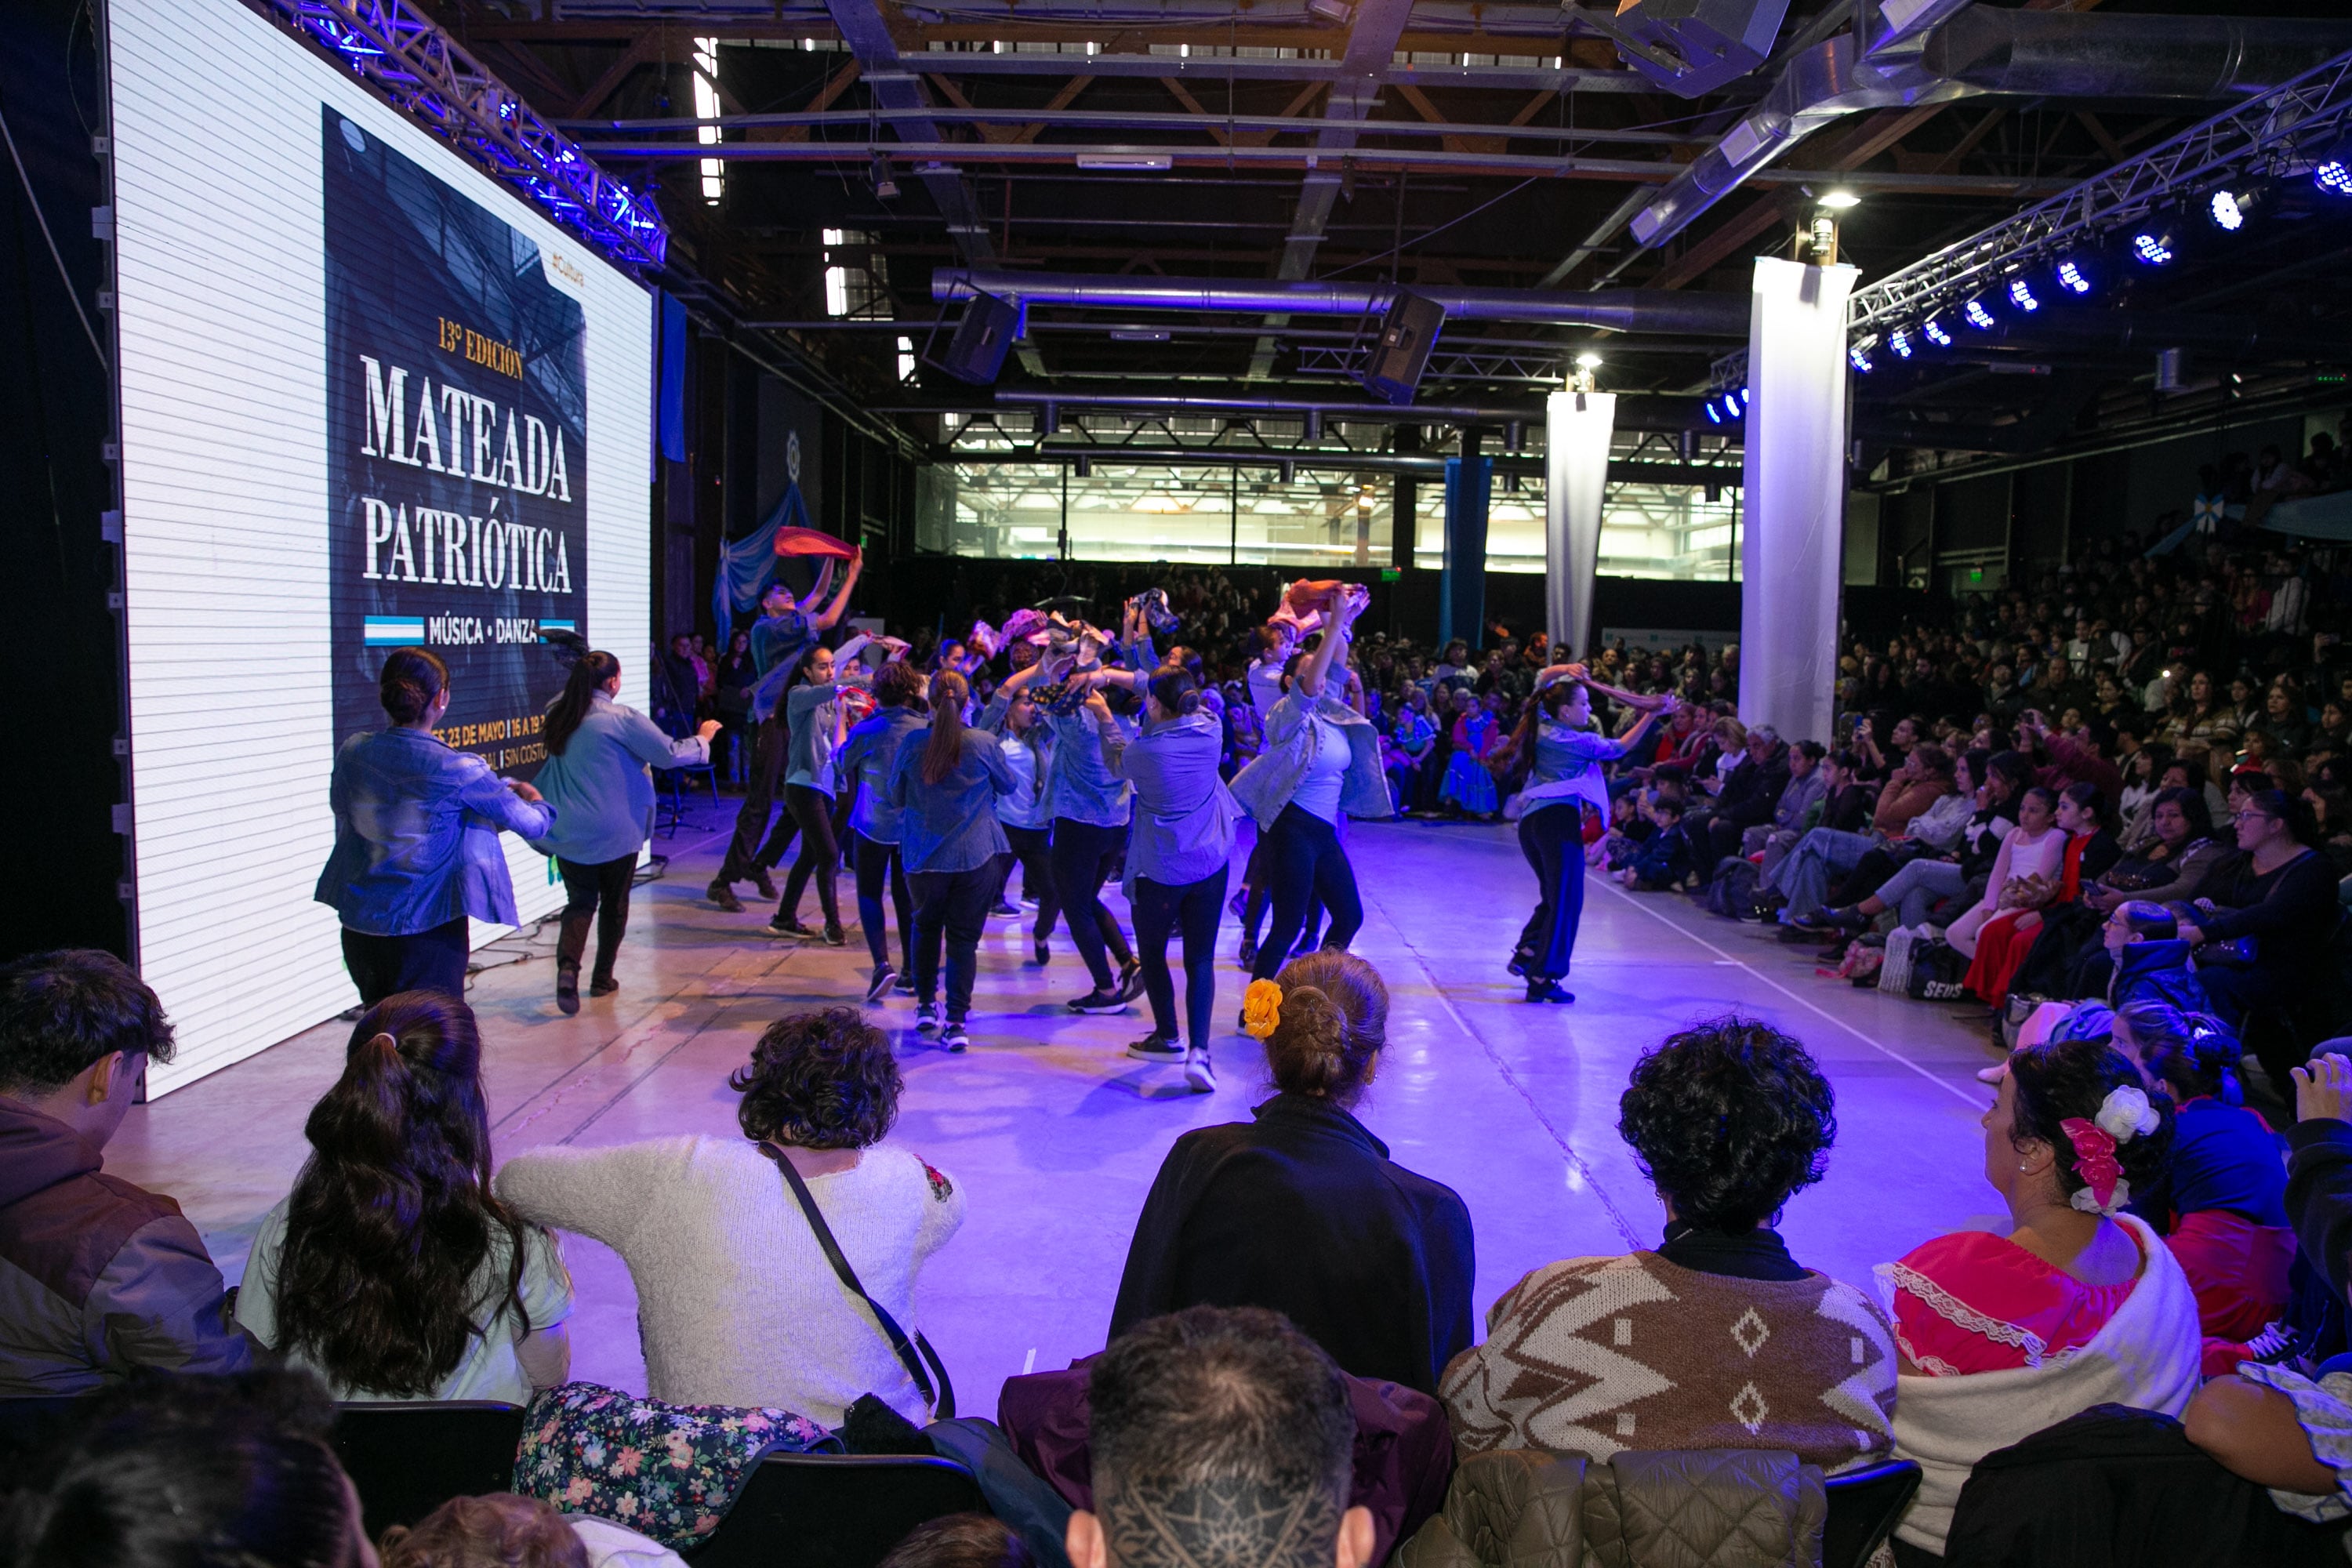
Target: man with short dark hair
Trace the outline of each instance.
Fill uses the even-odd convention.
[[[173,1034],[158,999],[117,957],[96,951],[68,950],[34,955],[0,968],[0,1396],[81,1394],[121,1381],[139,1366],[194,1373],[227,1373],[250,1364],[252,1343],[228,1321],[224,1283],[201,1238],[173,1200],[101,1173],[101,1152],[132,1104],[147,1060],[170,1061]]]
[[[1074,1568],[1361,1568],[1375,1546],[1370,1510],[1349,1505],[1355,1426],[1343,1377],[1329,1357],[1279,1314],[1263,1309],[1196,1307],[1144,1322],[1110,1344],[1089,1375],[1090,1458],[1095,1509],[1072,1514],[1065,1539]]]

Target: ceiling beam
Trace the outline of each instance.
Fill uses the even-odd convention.
[[[1078,76],[1066,82],[1055,93],[1045,107],[1048,113],[1058,114],[1068,110],[1071,105],[1094,81],[1091,76]],[[1046,127],[1046,121],[1040,121],[1023,123],[1012,140],[1022,143],[1034,142]]]
[[[667,34],[654,31],[638,36],[589,88],[569,105],[566,114],[573,118],[587,116],[602,106],[641,65],[667,61]]]

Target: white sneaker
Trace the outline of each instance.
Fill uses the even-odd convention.
[[[1194,1093],[1214,1093],[1217,1088],[1209,1052],[1204,1047],[1189,1051],[1184,1062],[1184,1073],[1188,1088]]]

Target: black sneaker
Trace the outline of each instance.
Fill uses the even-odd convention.
[[[879,1005],[898,982],[898,972],[886,962],[876,969],[868,987],[866,999],[868,1005]]]
[[[1181,1064],[1186,1058],[1187,1053],[1181,1041],[1154,1032],[1131,1043],[1126,1048],[1126,1054],[1133,1059],[1167,1064]]]
[[[1561,987],[1556,980],[1544,977],[1533,977],[1528,980],[1525,1000],[1529,1003],[1545,1003],[1570,1004],[1575,1001],[1574,995]]]
[[[1017,905],[1003,900],[999,900],[988,912],[992,918],[1018,918],[1023,911]]]
[[[909,969],[900,973],[897,984],[897,990],[899,994],[912,996],[919,993],[913,972]]]
[[[619,990],[617,980],[608,975],[594,978],[592,982],[589,993],[591,996],[599,997],[614,994]]]
[[[915,1028],[919,1036],[929,1037],[941,1028],[937,1004],[923,1001],[918,1005]]]
[[[576,966],[560,965],[557,972],[555,988],[557,1005],[561,1012],[567,1016],[576,1015],[580,1011],[579,972]]]
[[[1507,965],[1507,972],[1515,977],[1527,978],[1529,973],[1530,956],[1523,952],[1516,952]]]
[[[744,906],[741,901],[733,892],[730,884],[723,881],[715,880],[706,889],[706,894],[716,906],[729,912],[742,912]]]
[[[1142,994],[1144,989],[1144,977],[1139,960],[1131,959],[1121,966],[1116,990],[1121,1004],[1131,1002]]]
[[[1066,1005],[1070,1010],[1076,1013],[1089,1015],[1113,1014],[1126,1011],[1128,1002],[1115,992],[1097,988],[1085,995],[1069,1001]]]
[[[1234,892],[1228,901],[1227,908],[1236,921],[1245,919],[1247,898],[1247,889]]]
[[[1033,950],[1034,963],[1039,967],[1045,966],[1050,963],[1051,952],[1047,941],[1042,937],[1034,941]]]
[[[1254,969],[1258,954],[1258,943],[1245,940],[1240,949],[1237,959],[1238,966],[1245,971]]]
[[[770,900],[777,899],[779,894],[767,868],[754,865],[751,873],[751,879],[761,897]]]
[[[818,931],[794,919],[779,916],[769,921],[765,928],[772,935],[799,940],[816,940],[820,934]]]
[[[1208,1048],[1203,1047],[1195,1048],[1188,1053],[1184,1061],[1184,1074],[1188,1088],[1195,1093],[1213,1093],[1217,1087]]]
[[[825,945],[836,948],[846,946],[847,935],[843,927],[836,923],[827,925],[823,929],[822,939]]]
[[[940,1044],[950,1053],[963,1053],[970,1043],[965,1021],[950,1019],[947,1022],[940,1036]]]

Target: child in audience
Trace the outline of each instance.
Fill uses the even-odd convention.
[[[1695,861],[1689,836],[1684,827],[1684,803],[1679,796],[1662,789],[1647,809],[1657,830],[1643,844],[1631,861],[1616,876],[1624,886],[1637,890],[1656,891],[1676,888],[1691,872]]]
[[[684,1559],[660,1543],[616,1523],[590,1515],[567,1515],[542,1500],[506,1492],[449,1500],[413,1526],[396,1526],[386,1531],[380,1544],[381,1568],[684,1568]]]

